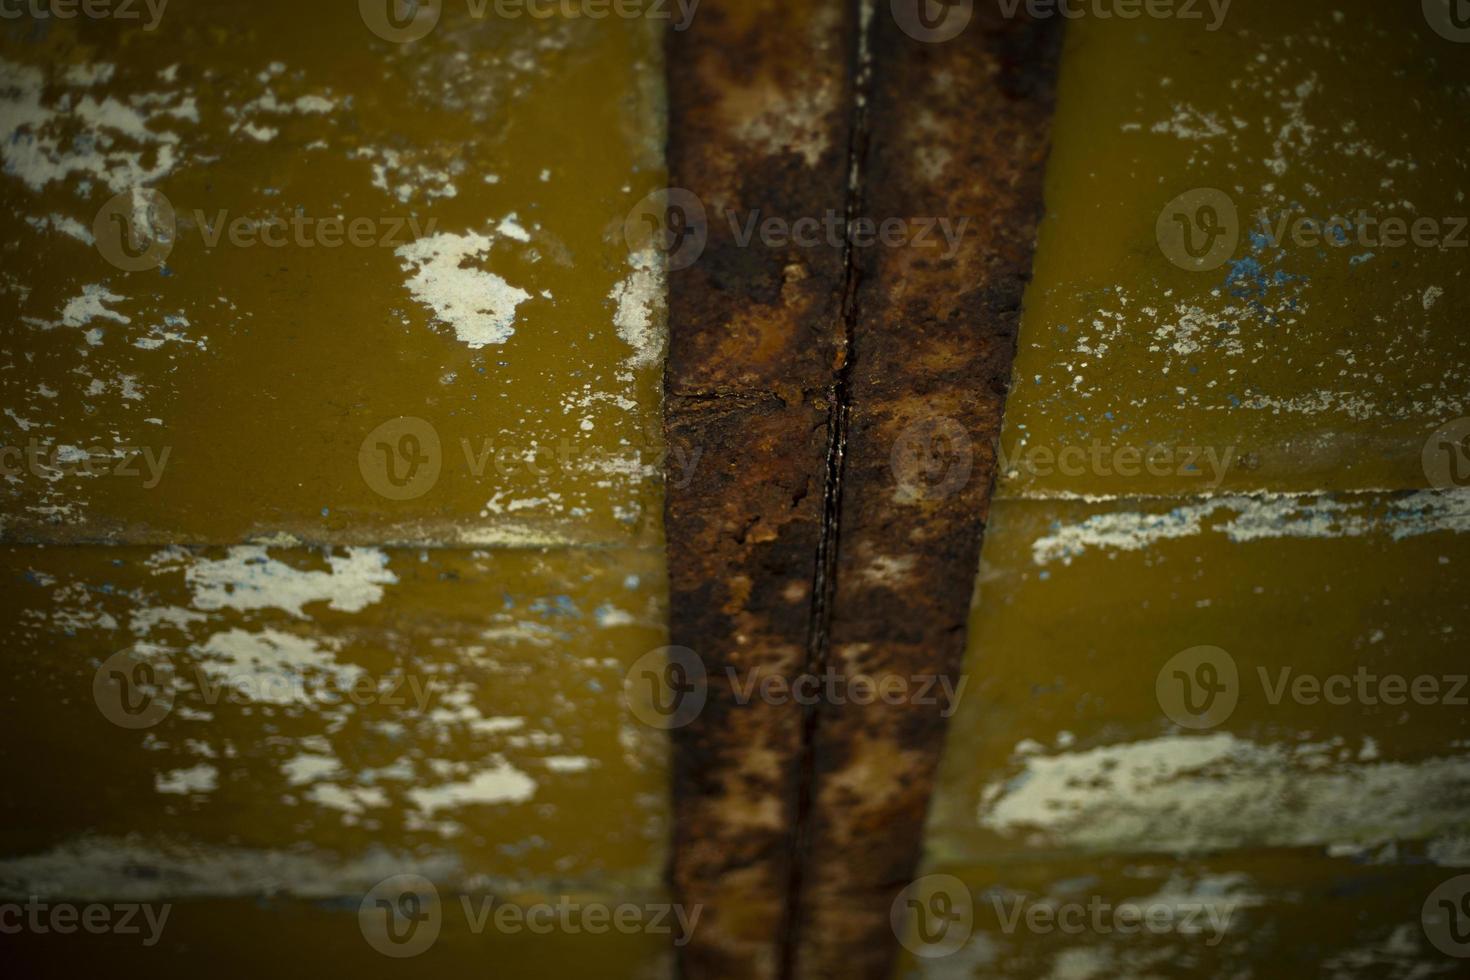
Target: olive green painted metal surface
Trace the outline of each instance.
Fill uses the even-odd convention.
[[[658,27],[654,21],[480,18],[448,8],[433,33],[397,45],[370,32],[353,4],[177,4],[151,33],[108,22],[8,22],[0,47],[4,168],[0,202],[8,229],[1,307],[8,369],[4,374],[6,470],[4,536],[12,540],[224,544],[281,531],[325,543],[616,544],[657,541],[661,455],[656,414],[664,306],[655,254],[629,254],[622,219],[662,179]],[[98,476],[80,472],[89,452]]]
[[[1084,18],[1071,23],[1041,239],[1002,446],[1010,457],[1000,493],[1027,496],[1077,493],[1138,495],[1241,491],[1391,490],[1427,487],[1420,456],[1430,434],[1470,412],[1470,337],[1462,328],[1470,309],[1470,166],[1455,135],[1470,106],[1470,63],[1465,46],[1436,35],[1417,4],[1235,2],[1217,31],[1206,20]],[[1091,460],[1092,446],[1157,453],[1151,465],[1131,457]]]
[[[1464,973],[1470,786],[1464,656],[1470,517],[1465,315],[1467,166],[1455,131],[1470,92],[1470,50],[1416,4],[1234,2],[1221,21],[1085,16],[1070,23],[1036,275],[1026,300],[998,489],[977,584],[962,702],[951,727],[921,883],[895,896],[895,923],[912,954],[900,974],[931,977],[1429,977]]]
[[[0,216],[6,239],[0,271],[0,482],[6,809],[0,888],[7,909],[34,896],[53,907],[4,940],[7,959],[38,975],[110,968],[124,975],[403,975],[425,971],[667,976],[677,927],[662,886],[668,830],[666,739],[626,705],[625,678],[666,637],[658,387],[665,325],[659,256],[629,249],[623,219],[662,178],[661,19],[503,18],[497,6],[434,4],[438,19],[390,23],[386,4],[174,3],[152,28],[116,19],[27,17],[0,22]],[[117,929],[64,932],[52,917],[130,903],[171,912],[154,944]],[[486,900],[523,908],[516,922],[481,916]],[[629,902],[641,911],[614,928],[603,918]],[[571,908],[546,936],[540,914]]]

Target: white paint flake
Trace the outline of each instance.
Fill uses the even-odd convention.
[[[487,270],[467,266],[472,261],[484,262],[494,241],[491,237],[470,232],[463,235],[443,233],[402,246],[395,253],[404,263],[403,270],[414,272],[407,284],[415,300],[431,310],[435,321],[453,327],[458,339],[472,349],[504,343],[513,335],[517,307],[532,297],[528,292],[512,286],[503,278]]]
[[[467,780],[429,788],[415,788],[408,791],[409,799],[427,815],[432,816],[439,811],[468,805],[485,804],[523,803],[534,795],[537,783],[523,772],[508,763],[501,762],[495,766],[477,773]]]
[[[1059,560],[1066,564],[1089,550],[1140,551],[1164,541],[1217,532],[1236,543],[1279,538],[1359,537],[1382,532],[1396,541],[1438,532],[1470,533],[1470,492],[1421,492],[1384,500],[1366,497],[1225,496],[1183,505],[1162,513],[1120,512],[1097,515],[1075,524],[1058,526],[1032,544],[1033,560],[1039,566]]]
[[[614,286],[608,298],[617,304],[613,319],[619,337],[634,350],[628,364],[634,368],[654,367],[661,362],[667,338],[665,311],[666,302],[664,270],[660,253],[653,249],[644,249],[632,254],[628,260],[633,269],[626,278]]]
[[[156,774],[155,779],[155,788],[158,793],[184,795],[210,792],[216,789],[218,784],[218,770],[214,765],[201,764],[194,767]]]
[[[225,559],[199,558],[185,568],[186,583],[193,589],[193,606],[203,610],[235,609],[244,611],[273,608],[284,610],[299,618],[307,618],[302,608],[309,603],[327,602],[333,610],[356,613],[382,599],[384,586],[399,581],[388,568],[388,555],[376,548],[348,548],[346,554],[326,557],[330,570],[300,570],[270,557],[265,546],[231,547]],[[164,552],[160,561],[178,560],[177,552]]]
[[[240,628],[213,634],[200,648],[200,668],[211,682],[225,686],[254,702],[281,705],[309,703],[318,684],[325,684],[330,692],[347,692],[365,673],[359,666],[339,663],[331,652],[324,650],[313,640],[271,629],[253,633]]]
[[[1178,854],[1243,847],[1315,847],[1435,838],[1462,825],[1470,757],[1440,757],[1413,763],[1359,763],[1341,744],[1258,743],[1224,733],[1167,737],[1045,756],[1031,753],[1016,760],[1022,769],[1015,777],[991,784],[982,795],[977,814],[979,825],[1037,846],[1064,844],[1089,850]]]

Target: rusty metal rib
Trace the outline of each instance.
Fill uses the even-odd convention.
[[[694,192],[707,211],[705,252],[694,266],[671,274],[666,429],[671,447],[703,450],[706,463],[686,487],[671,487],[666,508],[672,595],[671,642],[698,651],[708,678],[708,705],[694,722],[674,733],[674,888],[679,901],[706,907],[700,930],[680,956],[686,978],[885,976],[894,948],[888,905],[913,873],[944,733],[944,704],[740,704],[730,677],[774,675],[791,684],[804,673],[956,678],[963,653],[965,622],[994,472],[994,456],[1039,213],[1058,37],[1048,25],[981,14],[959,39],[931,45],[907,37],[889,16],[857,2],[706,0],[693,27],[669,41],[670,184]],[[900,248],[853,248],[851,228],[862,217],[971,219],[948,257],[915,242]],[[724,215],[817,216],[843,214],[845,242],[812,248],[739,241]],[[936,438],[947,439],[965,478],[925,469]]]
[[[841,247],[770,246],[757,238],[743,246],[724,217],[821,215],[844,207],[849,138],[851,10],[844,4],[781,0],[707,0],[688,32],[669,35],[670,183],[696,195],[707,214],[703,253],[693,266],[670,274],[670,354],[666,376],[666,432],[671,448],[703,449],[703,462],[685,488],[671,487],[665,504],[671,588],[671,642],[698,652],[709,684],[705,709],[690,725],[673,732],[674,888],[679,902],[704,906],[700,929],[680,955],[684,976],[773,979],[779,974],[798,816],[804,722],[799,705],[737,702],[731,677],[776,676],[789,685],[806,670],[811,604],[822,531],[831,389],[845,346],[839,319],[846,274]]]

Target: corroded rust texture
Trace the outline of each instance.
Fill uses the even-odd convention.
[[[1001,20],[992,5],[976,5],[974,22],[954,41],[927,44],[911,40],[881,10],[872,25],[873,72],[862,186],[863,212],[875,219],[970,218],[958,252],[944,260],[945,245],[854,248],[858,277],[847,394],[849,417],[825,667],[837,675],[899,678],[916,697],[903,704],[821,704],[811,746],[812,804],[802,836],[795,976],[852,978],[888,976],[894,944],[889,907],[914,874],[946,721],[945,698],[919,697],[924,677],[959,678],[967,615],[995,471],[995,453],[1037,229],[1059,44],[1058,21]]]
[[[851,78],[856,25],[849,5],[818,0],[705,0],[688,31],[669,34],[670,184],[697,196],[707,220],[689,222],[707,244],[693,266],[670,271],[671,338],[666,380],[666,431],[671,448],[703,453],[687,487],[670,480],[666,511],[672,598],[671,642],[698,652],[709,680],[709,703],[692,723],[673,732],[675,837],[672,876],[678,902],[705,907],[699,929],[680,957],[685,977],[766,978],[778,975],[796,821],[803,723],[800,706],[737,702],[736,685],[770,673],[791,681],[805,669],[815,561],[821,535],[831,390],[844,347],[840,313],[846,268],[839,244],[800,247],[739,240],[750,220],[843,214],[850,138]]]
[[[688,486],[671,485],[666,512],[672,588],[672,643],[698,652],[708,677],[709,703],[691,724],[674,732],[675,888],[680,902],[705,906],[702,925],[680,963],[686,978],[882,976],[891,962],[890,904],[914,871],[950,702],[930,697],[934,677],[955,684],[963,651],[965,620],[994,473],[994,455],[1038,217],[1056,58],[1056,31],[1023,20],[977,19],[960,39],[931,45],[907,38],[881,3],[868,30],[871,72],[862,65],[858,3],[707,0],[690,32],[670,36],[670,185],[693,192],[706,214],[685,228],[707,244],[698,262],[672,273],[666,427],[671,446],[704,459]],[[900,705],[825,698],[817,708],[738,700],[735,686],[771,674],[790,682],[805,674],[896,678],[912,697]],[[737,238],[766,219],[829,218],[902,219],[907,246],[789,245]],[[933,228],[940,219],[963,232],[953,251]],[[956,455],[948,472],[933,465],[944,448]]]

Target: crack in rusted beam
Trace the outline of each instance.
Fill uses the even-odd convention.
[[[897,248],[871,248],[857,254],[849,405],[826,671],[849,682],[860,675],[906,681],[910,699],[894,704],[821,703],[812,735],[812,806],[803,835],[794,977],[886,978],[896,944],[890,924],[891,903],[916,872],[929,802],[947,727],[946,705],[916,696],[920,685],[933,678],[958,688],[969,608],[995,472],[995,454],[1014,357],[1022,294],[1031,272],[1060,36],[1054,21],[1007,20],[977,4],[973,23],[951,42],[926,43],[909,36],[888,16],[873,20],[874,71],[884,82],[872,88],[862,175],[865,217],[873,221],[970,218],[957,250],[947,258],[912,241]],[[947,466],[930,469],[943,449]]]
[[[790,687],[802,675],[929,677],[954,682],[963,655],[965,622],[995,466],[991,448],[999,430],[1037,221],[1057,46],[1052,27],[980,13],[966,35],[939,45],[908,39],[892,19],[865,0],[707,0],[694,27],[670,38],[670,175],[706,209],[699,262],[671,275],[666,428],[671,449],[704,449],[706,463],[685,487],[670,486],[667,504],[672,643],[696,650],[708,683],[705,710],[674,734],[674,888],[680,902],[705,906],[704,926],[680,955],[685,977],[780,978],[885,975],[893,956],[888,907],[914,870],[947,719],[934,704],[804,706],[736,697],[741,679],[776,678]],[[940,256],[917,247],[858,248],[855,221],[969,217],[955,253]],[[813,247],[738,238],[722,219],[728,214],[808,217],[841,212],[845,239]],[[896,447],[933,436],[936,425],[972,457],[973,472],[937,495],[918,473],[898,473]]]
[[[765,676],[793,685],[806,669],[813,586],[824,518],[831,390],[846,346],[839,323],[847,276],[841,246],[739,241],[724,216],[794,218],[845,209],[853,25],[847,5],[822,0],[706,0],[689,31],[669,35],[670,184],[690,191],[706,214],[703,252],[692,266],[670,273],[670,349],[666,380],[666,430],[671,448],[704,448],[703,464],[684,488],[669,488],[666,507],[671,589],[671,643],[696,651],[707,678],[707,702],[701,714],[673,733],[674,888],[680,903],[705,906],[700,930],[680,954],[684,976],[775,980],[779,973],[795,844],[804,722],[800,705],[739,700],[736,684]]]
[[[856,300],[859,269],[854,253],[852,224],[863,209],[864,160],[867,149],[866,104],[873,74],[869,33],[875,0],[848,0],[858,37],[853,45],[854,59],[847,191],[844,218],[845,235],[843,253],[844,285],[840,317],[844,353],[832,388],[822,525],[812,591],[812,612],[808,635],[807,673],[812,676],[824,676],[829,653],[831,617],[836,588],[844,468],[851,403],[851,375],[856,327]],[[801,923],[800,900],[803,890],[803,865],[799,857],[809,845],[816,772],[814,751],[819,714],[813,706],[804,706],[794,837],[794,856],[787,890],[781,968],[781,980],[792,980],[796,975]]]

